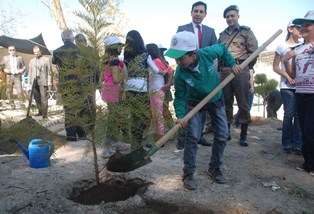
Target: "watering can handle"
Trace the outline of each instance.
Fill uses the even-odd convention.
[[[182,119],[187,121],[190,119],[205,105],[225,86],[236,76],[232,73],[224,79],[213,91],[209,94],[197,105]],[[241,69],[245,67],[254,59],[274,40],[282,33],[282,30],[280,29],[273,35],[261,46],[254,52],[240,65]],[[153,154],[175,134],[180,128],[179,124],[176,124],[173,128],[169,130],[166,134],[155,143],[155,146],[158,148],[148,152],[149,153],[148,157],[149,156]]]
[[[33,139],[30,143],[29,145],[40,143],[42,142],[47,143],[49,150],[49,156],[51,156],[53,154],[54,150],[54,145],[51,141],[47,140],[37,139]]]
[[[49,156],[51,156],[54,152],[54,144],[50,141],[47,140],[46,142],[48,143],[49,147]]]

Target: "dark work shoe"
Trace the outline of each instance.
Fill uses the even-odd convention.
[[[239,128],[240,126],[240,124],[238,123],[234,123],[233,127],[235,128]]]
[[[202,134],[208,134],[213,132],[213,128],[212,125],[208,125],[210,126],[205,126],[202,132]]]
[[[292,148],[288,147],[283,147],[283,149],[284,153],[289,154],[291,154]]]
[[[295,167],[295,169],[299,171],[304,172],[306,171],[303,165]]]
[[[182,181],[183,179],[184,186],[186,189],[193,190],[197,189],[197,184],[195,179],[194,178],[193,174],[188,175],[187,173],[187,175],[183,175]]]
[[[249,145],[247,140],[240,140],[240,145],[244,147],[247,147]]]
[[[147,143],[145,146],[148,148],[151,148],[153,145],[151,143]]]
[[[69,141],[75,141],[73,142],[77,141],[77,138],[75,137],[71,137],[70,136],[66,137],[66,140]]]
[[[178,139],[177,144],[176,146],[178,150],[183,150],[185,147],[185,142],[183,142],[179,140]]]
[[[225,184],[227,182],[225,177],[223,175],[220,169],[221,168],[209,168],[207,172],[208,172],[209,175],[213,181],[219,184]]]
[[[302,150],[299,148],[294,148],[292,149],[295,155],[302,155]]]
[[[205,146],[212,146],[212,143],[208,142],[204,137],[200,137],[202,138],[198,141],[198,144]]]
[[[242,146],[247,147],[249,144],[247,139],[247,135],[245,135],[241,137],[239,144]]]
[[[231,134],[229,134],[227,140],[228,141],[229,141],[233,138],[231,138]]]
[[[177,144],[176,147],[178,150],[183,150],[185,146],[180,144]]]

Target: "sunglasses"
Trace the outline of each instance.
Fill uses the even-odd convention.
[[[15,49],[9,49],[9,51],[15,51]]]

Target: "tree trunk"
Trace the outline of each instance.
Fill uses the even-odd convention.
[[[92,139],[93,143],[92,141],[92,146],[94,161],[94,170],[96,182],[97,186],[99,186],[100,182],[99,171],[98,160],[97,155],[97,151],[96,146],[94,140],[95,138],[93,137]]]
[[[68,29],[63,13],[61,5],[60,0],[53,0],[53,6],[52,11],[54,18],[55,19],[60,30],[62,31],[66,29]]]

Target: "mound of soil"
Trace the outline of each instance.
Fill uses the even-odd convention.
[[[45,127],[41,125],[34,119],[29,116],[13,125],[0,131],[0,154],[7,154],[20,153],[21,151],[17,145],[17,141],[21,143],[27,148],[30,141],[34,139],[38,139],[49,140],[54,144],[55,148],[57,148],[62,145],[66,143],[65,137],[57,134],[51,131]]]

